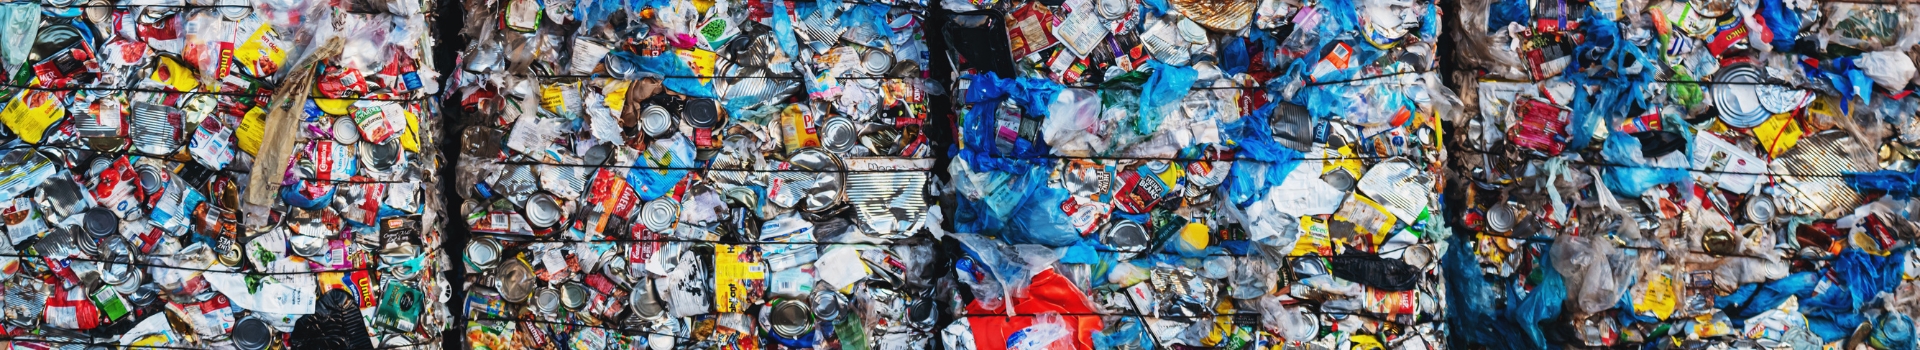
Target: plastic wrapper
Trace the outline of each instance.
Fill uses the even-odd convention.
[[[1901,264],[1913,246],[1912,203],[1912,132],[1913,26],[1911,5],[1804,1],[1598,1],[1578,3],[1494,0],[1461,2],[1461,27],[1487,30],[1490,36],[1461,38],[1456,82],[1470,109],[1451,122],[1449,171],[1450,223],[1458,234],[1444,264],[1455,346],[1496,348],[1902,348],[1910,311]]]
[[[963,298],[964,333],[948,327],[945,343],[980,349],[1012,348],[1017,333],[1057,313],[1073,328],[1075,349],[1228,348],[1444,348],[1445,295],[1439,265],[1450,231],[1441,215],[1441,122],[1460,109],[1457,98],[1440,82],[1433,50],[1441,35],[1440,13],[1433,3],[1393,1],[1301,1],[1068,0],[956,2],[942,29],[953,72],[955,144],[950,148],[954,234],[968,249],[954,258]]]
[[[451,78],[449,95],[463,106],[466,125],[457,166],[458,211],[473,232],[465,253],[462,322],[470,348],[567,348],[928,349],[941,326],[945,293],[970,282],[1012,287],[1014,281],[954,279],[948,254],[962,250],[957,242],[941,242],[932,171],[936,150],[925,131],[940,128],[928,119],[923,1],[487,1],[468,1],[461,75]],[[1025,257],[1006,250],[1004,263],[1017,264]]]

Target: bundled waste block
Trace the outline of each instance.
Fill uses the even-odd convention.
[[[954,263],[963,303],[942,335],[948,349],[1363,348],[1445,349],[1445,295],[1439,267],[1450,233],[1441,211],[1442,117],[1460,108],[1436,72],[1434,46],[1441,33],[1440,13],[1432,3],[1390,0],[1324,1],[1009,0],[944,2],[955,13],[940,30],[955,70],[953,96],[959,133],[950,168],[956,205],[951,220],[962,248]]]
[[[449,318],[444,302],[438,182],[436,75],[430,55],[431,27],[423,12],[433,3],[416,1],[84,1],[0,2],[0,96],[6,101],[0,119],[0,206],[5,241],[0,250],[0,348],[126,348],[349,349],[438,347]]]
[[[1456,77],[1468,112],[1456,115],[1448,141],[1454,153],[1450,188],[1458,188],[1455,248],[1441,258],[1448,285],[1451,332],[1457,345],[1507,349],[1610,347],[1651,348],[1914,349],[1912,317],[1920,310],[1912,280],[1916,263],[1913,190],[1920,96],[1913,96],[1919,6],[1892,3],[1698,0],[1555,2],[1520,0],[1461,0],[1456,56],[1462,67]]]
[[[462,34],[471,40],[451,87],[466,115],[456,186],[463,201],[458,207],[473,235],[464,254],[465,337],[472,349],[565,348],[919,349],[929,347],[939,314],[935,273],[938,219],[932,200],[934,149],[929,137],[925,48],[921,27],[928,4],[911,1],[595,1],[473,0],[462,3],[471,16]]]

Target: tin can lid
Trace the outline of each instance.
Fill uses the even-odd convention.
[[[647,203],[643,207],[640,218],[641,223],[649,230],[653,232],[665,232],[671,228],[679,216],[680,206],[679,202],[671,198],[661,197]]]
[[[541,314],[548,315],[556,314],[561,308],[563,303],[561,295],[557,289],[550,287],[545,287],[537,289],[533,293],[533,304],[535,311]]]
[[[687,100],[683,110],[683,116],[689,124],[696,128],[715,128],[721,126],[720,112],[716,101],[712,99],[701,98]]]
[[[1511,231],[1516,220],[1516,214],[1509,203],[1501,202],[1488,209],[1486,216],[1488,228],[1494,232],[1502,233]]]
[[[629,305],[637,316],[648,319],[653,319],[665,316],[665,310],[656,297],[654,289],[652,286],[652,280],[647,278],[641,278],[635,284],[629,296]]]
[[[1746,213],[1747,217],[1751,222],[1758,223],[1765,223],[1770,221],[1774,216],[1775,209],[1770,196],[1762,194],[1757,194],[1750,197],[1746,205]]]
[[[1732,127],[1742,129],[1755,127],[1766,121],[1771,116],[1764,107],[1756,83],[1762,82],[1762,73],[1750,65],[1740,64],[1725,68],[1715,74],[1713,81],[1717,83],[1710,89],[1714,100],[1714,106],[1719,112],[1721,121]]]
[[[374,174],[386,174],[391,172],[402,162],[402,146],[397,138],[389,138],[385,143],[364,142],[355,143],[355,150],[358,157],[365,169]]]
[[[528,300],[534,288],[534,277],[530,267],[526,263],[516,259],[505,259],[495,270],[495,288],[504,300],[515,303],[522,303]]]
[[[495,238],[487,237],[474,237],[466,249],[465,259],[471,269],[478,270],[486,270],[498,265],[502,247]]]
[[[1111,224],[1102,237],[1105,244],[1123,250],[1131,250],[1144,249],[1149,240],[1146,230],[1136,222],[1129,220],[1111,220]]]
[[[837,292],[826,290],[818,290],[811,295],[812,307],[814,316],[824,321],[830,321],[837,320],[840,316],[842,305],[841,298]]]
[[[650,136],[659,137],[668,134],[671,130],[673,122],[673,118],[671,114],[665,107],[657,105],[649,105],[642,111],[641,122],[643,131]]]
[[[858,134],[857,129],[849,119],[842,117],[827,118],[822,124],[820,134],[822,146],[830,151],[838,153],[845,153],[849,151],[857,144]]]
[[[340,117],[335,117],[331,130],[334,141],[341,144],[351,145],[356,143],[361,140],[361,135],[358,126],[352,118]]]
[[[591,296],[591,292],[582,284],[578,282],[571,282],[560,285],[559,292],[562,306],[568,310],[580,310],[586,306]]]
[[[893,55],[885,51],[876,49],[867,51],[862,59],[862,66],[868,74],[879,75],[885,74],[893,66],[894,60]]]
[[[170,177],[162,173],[163,171],[152,165],[143,164],[136,167],[140,186],[149,195],[155,194],[164,189],[167,181]]]
[[[788,338],[800,338],[812,330],[813,326],[811,311],[808,305],[801,301],[789,299],[776,302],[768,313],[768,322],[775,333]]]
[[[93,207],[82,212],[82,226],[85,232],[91,237],[95,239],[101,239],[118,233],[119,218],[112,211],[102,207]]]
[[[529,224],[537,228],[550,228],[558,224],[561,219],[560,207],[556,199],[550,194],[542,192],[530,196],[523,208],[523,212]]]
[[[238,348],[248,350],[260,350],[268,348],[272,344],[274,329],[266,322],[256,317],[246,317],[234,325],[231,335],[233,342]]]

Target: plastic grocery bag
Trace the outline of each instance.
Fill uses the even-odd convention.
[[[1832,278],[1833,286],[1806,300],[1802,305],[1812,330],[1825,341],[1831,342],[1846,338],[1852,333],[1854,327],[1867,321],[1863,313],[1867,305],[1883,292],[1891,292],[1900,282],[1903,267],[1899,259],[1877,256],[1862,251],[1856,248],[1848,248],[1837,255],[1828,269],[1822,273]],[[1892,255],[1901,256],[1906,252],[1902,251]]]
[[[1570,298],[1574,301],[1575,311],[1588,314],[1600,312],[1614,306],[1626,289],[1617,281],[1609,260],[1617,252],[1613,242],[1603,238],[1591,236],[1560,236],[1550,251],[1553,268],[1567,278],[1566,283]]]
[[[1012,215],[1002,234],[1006,241],[1017,244],[1037,244],[1049,247],[1059,247],[1070,246],[1081,239],[1079,232],[1071,225],[1071,217],[1057,209],[1070,195],[1066,190],[1029,182],[1031,186],[1026,192],[1030,193],[1020,205],[1012,211]],[[1028,176],[1035,179],[1040,176]]]
[[[1658,185],[1684,182],[1690,178],[1688,170],[1681,168],[1654,167],[1647,165],[1646,159],[1641,156],[1641,145],[1637,138],[1625,134],[1615,133],[1614,137],[1609,137],[1604,146],[1602,153],[1607,162],[1614,165],[1605,173],[1603,179],[1609,189],[1618,194],[1631,197],[1637,197],[1646,190]]]
[[[1537,257],[1536,266],[1537,272],[1543,277],[1538,285],[1522,298],[1515,289],[1508,289],[1508,301],[1519,300],[1514,306],[1506,309],[1507,317],[1518,323],[1527,336],[1529,348],[1544,349],[1548,347],[1548,343],[1540,326],[1541,322],[1555,319],[1559,317],[1568,292],[1561,274],[1554,269],[1549,267],[1548,256]]]
[[[1059,314],[1047,313],[1036,317],[1032,325],[1010,334],[1006,341],[1006,350],[1073,350],[1072,343],[1068,337],[1071,333],[1069,326]]]
[[[1134,121],[1134,132],[1142,135],[1151,134],[1160,129],[1160,122],[1180,104],[1176,102],[1185,98],[1196,81],[1198,73],[1194,68],[1187,66],[1173,66],[1154,60],[1149,63],[1155,72],[1143,88],[1141,99],[1136,111],[1137,117]]]

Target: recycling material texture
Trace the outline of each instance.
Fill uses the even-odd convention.
[[[463,0],[38,0],[0,4],[0,349],[782,349],[1121,350],[1144,349],[1632,349],[1912,350],[1920,297],[1915,196],[1920,190],[1919,4],[1876,1],[1740,0]]]
[[[451,287],[442,275],[449,258],[441,249],[446,213],[438,192],[438,74],[432,62],[431,2],[229,1],[93,1],[0,2],[0,92],[6,106],[0,109],[0,237],[0,348],[57,349],[351,349],[439,347],[453,315],[444,302]]]

